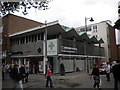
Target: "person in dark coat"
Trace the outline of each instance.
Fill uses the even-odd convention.
[[[21,79],[22,77],[22,82],[26,82],[25,81],[26,74],[25,67],[26,66],[22,65],[19,70],[20,71]]]
[[[5,75],[6,71],[4,63],[2,66],[2,80],[5,80]]]
[[[14,78],[18,83],[21,79],[21,75],[20,74],[18,65],[15,65],[14,68]]]
[[[60,72],[61,76],[64,76],[65,74],[65,67],[63,63],[61,63],[60,66]]]
[[[114,65],[112,69],[114,80],[114,89],[117,90],[118,90],[118,83],[120,83],[120,60],[116,60],[117,64]]]
[[[94,65],[91,75],[92,76],[93,74],[94,83],[93,87],[96,88],[96,85],[98,89],[99,88],[100,80],[99,69],[97,64],[94,64]],[[91,78],[90,76],[90,80]]]

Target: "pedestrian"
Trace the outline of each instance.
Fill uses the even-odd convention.
[[[112,73],[113,71],[114,83],[114,90],[118,90],[118,83],[120,83],[120,60],[116,60],[117,64],[114,65],[112,69],[113,70]]]
[[[65,74],[65,67],[63,63],[61,61],[60,68],[60,72],[61,76],[64,76]]]
[[[25,81],[26,74],[25,67],[26,66],[22,65],[19,70],[20,71],[21,79],[22,77],[22,82],[26,82]]]
[[[15,77],[14,72],[14,67],[15,67],[13,63],[11,66],[11,77],[14,81]]]
[[[52,65],[48,66],[46,73],[46,80],[47,78],[46,83],[46,87],[49,87],[48,85],[50,81],[50,87],[51,89],[53,87],[52,78],[52,70],[51,72],[52,66],[50,66]]]
[[[3,62],[2,67],[2,80],[5,80],[5,72],[6,74],[5,64]]]
[[[17,64],[15,65],[14,66],[13,71],[15,72],[12,74],[16,74],[14,76],[15,78],[14,79],[16,83],[14,87],[12,88],[14,89],[18,90],[17,89],[23,90],[22,77],[20,73],[20,70]]]
[[[110,64],[108,61],[107,64],[106,75],[107,81],[110,81],[110,73],[111,69]]]
[[[10,76],[9,75],[10,64],[9,63],[5,65],[6,72],[6,76]]]
[[[9,71],[9,76],[11,80],[12,78],[12,73],[11,69],[12,71],[12,66],[10,64]]]
[[[91,75],[90,80],[93,75],[94,83],[93,87],[96,88],[97,85],[98,90],[100,86],[99,83],[100,85],[100,80],[99,69],[97,64],[94,64],[94,66],[92,70],[92,73],[89,75]]]
[[[27,66],[26,68],[25,72],[26,70],[25,75],[25,82],[28,82],[29,70]]]

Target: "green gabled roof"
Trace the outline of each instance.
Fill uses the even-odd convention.
[[[66,32],[71,30],[72,28],[65,26],[61,25],[61,26]]]
[[[99,41],[101,38],[100,37],[96,37],[97,40]]]
[[[103,38],[97,37],[95,38],[100,42],[106,43],[105,42],[105,40],[101,39]]]
[[[78,34],[81,35],[85,33],[86,32],[81,32],[77,31]]]
[[[87,35],[90,39],[95,36],[88,34]]]

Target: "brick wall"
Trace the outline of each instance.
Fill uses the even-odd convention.
[[[42,25],[44,24],[42,23],[31,20],[25,18],[10,14],[9,14],[7,15],[6,16],[2,18],[2,22],[4,27],[3,28],[3,32],[2,36],[3,40],[2,45],[2,51],[5,52],[3,51],[8,51],[8,53],[11,49],[11,42],[9,36],[8,38],[9,34],[11,34],[22,31],[35,27]],[[6,58],[8,63],[10,60],[10,55],[9,54]]]
[[[109,31],[110,45],[110,50],[111,58],[112,62],[113,60],[117,60],[117,47],[116,42],[115,29],[111,26],[109,24]]]

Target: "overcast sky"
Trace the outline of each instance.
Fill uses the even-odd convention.
[[[97,23],[101,21],[110,20],[111,20],[113,24],[114,24],[114,23],[118,18],[118,4],[119,0],[52,0],[49,5],[50,9],[49,9],[45,11],[39,11],[34,9],[30,10],[29,9],[30,13],[27,15],[23,17],[25,17],[36,21],[42,22],[44,23],[46,19],[48,21],[46,22],[56,21],[54,20],[59,20],[60,24],[65,25],[71,27],[77,27],[85,25],[85,17],[90,18],[88,17],[93,17],[94,21],[95,22],[91,22],[93,23]],[[91,24],[92,23],[88,21],[86,22],[89,24]],[[23,16],[22,14],[22,13],[18,15]]]

